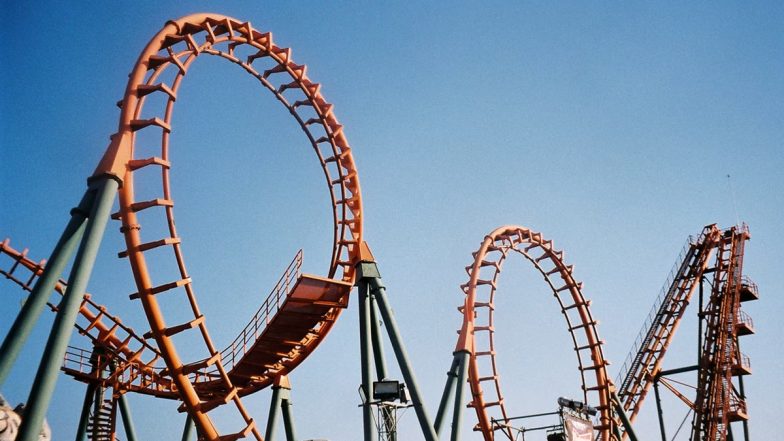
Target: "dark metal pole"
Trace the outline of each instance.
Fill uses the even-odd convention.
[[[703,287],[705,278],[702,275],[699,282],[699,295],[698,328],[698,332],[697,365],[701,365],[702,339],[703,320],[704,298],[704,287]]]
[[[655,398],[657,407],[658,415],[660,430],[662,441],[667,441],[664,422],[663,417],[663,412],[659,389],[659,377],[658,375],[654,377],[653,388],[654,386]]]
[[[402,374],[407,385],[411,393],[412,403],[417,416],[426,441],[437,441],[438,439],[433,425],[428,415],[422,399],[416,379],[394,317],[393,312],[387,300],[384,287],[381,282],[380,276],[367,278],[369,285],[377,299],[379,308],[381,314]],[[362,262],[360,266],[369,265],[365,262]],[[362,274],[368,274],[363,270]],[[375,267],[374,261],[371,265]]]
[[[126,396],[124,393],[119,396],[118,400],[122,418],[123,422],[124,431],[128,441],[136,441],[137,437],[135,431],[129,406],[128,405],[126,400]]]
[[[465,384],[467,380],[467,365],[470,354],[468,351],[462,351],[458,353],[460,358],[459,364],[458,379],[455,389],[456,390],[454,403],[451,438],[451,441],[459,441],[459,436],[461,423],[462,411],[464,406],[463,399],[463,393],[465,388]]]
[[[189,441],[191,438],[193,429],[195,425],[194,424],[193,419],[189,416],[191,415],[187,415],[185,425],[183,431],[182,437],[182,441]]]
[[[378,380],[382,380],[387,378],[386,367],[386,362],[383,344],[381,337],[380,323],[377,302],[374,295],[370,295],[370,320],[372,324],[371,329],[372,348],[374,357],[375,367]]]
[[[436,416],[435,423],[435,429],[438,436],[441,436],[443,426],[444,418],[448,405],[452,398],[455,390],[455,382],[458,376],[458,371],[460,363],[460,353],[454,353],[452,363],[447,375],[447,379]]]
[[[265,435],[265,441],[273,441],[275,431],[275,427],[277,418],[278,410],[280,408],[281,402],[280,392],[281,388],[278,386],[274,386],[272,390],[272,397],[271,402]]]
[[[362,382],[361,386],[363,395],[362,409],[363,413],[363,427],[364,441],[375,441],[378,435],[374,429],[372,410],[370,403],[372,400],[372,372],[373,356],[371,324],[371,308],[372,306],[368,283],[364,280],[360,280],[358,285],[359,297],[359,310],[361,370]]]
[[[289,396],[281,401],[283,419],[286,436],[286,441],[296,441],[296,437],[295,426],[291,412],[291,408],[292,404]]]
[[[67,347],[76,318],[95,260],[106,226],[119,183],[113,179],[104,177],[90,185],[97,190],[96,196],[75,261],[68,282],[68,287],[61,302],[27,403],[28,409],[20,427],[18,441],[37,441],[43,421],[51,400],[60,366]]]
[[[56,245],[42,274],[21,309],[4,340],[0,349],[0,388],[4,383],[11,369],[40,315],[71,256],[84,231],[85,220],[91,208],[95,193],[88,189],[77,207],[71,210],[71,218]]]
[[[615,408],[616,413],[619,417],[624,427],[625,432],[629,439],[629,441],[639,441],[635,433],[630,421],[627,416],[615,391],[613,391],[611,397],[612,404]]]
[[[93,382],[88,383],[78,425],[76,437],[76,441],[86,441],[87,432],[87,427],[91,408],[94,400],[96,389],[96,383]]]

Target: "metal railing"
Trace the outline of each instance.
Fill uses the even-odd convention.
[[[650,329],[656,318],[659,314],[662,305],[665,299],[669,299],[674,294],[673,283],[680,273],[684,264],[684,261],[692,247],[704,241],[705,235],[704,231],[696,239],[690,235],[683,246],[670,271],[668,276],[654,302],[635,339],[629,352],[616,377],[616,384],[621,385],[628,375],[642,346],[646,341]],[[623,391],[623,387],[619,390]]]
[[[229,346],[220,353],[223,366],[228,370],[233,369],[246,353],[254,346],[256,341],[271,320],[275,316],[301,274],[301,267],[304,253],[300,249],[268,296],[246,326]]]
[[[736,325],[744,325],[750,329],[754,329],[754,323],[752,318],[745,312],[741,310],[739,310],[736,319]]]

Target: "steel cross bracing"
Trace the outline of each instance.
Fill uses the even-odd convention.
[[[694,292],[708,265],[720,238],[721,233],[715,225],[707,226],[695,241],[689,240],[676,263],[676,269],[665,286],[666,291],[658,299],[642,328],[633,348],[622,368],[617,380],[619,385],[618,395],[624,408],[629,414],[631,421],[635,419],[647,394],[650,389],[656,372],[660,370],[663,359]]]

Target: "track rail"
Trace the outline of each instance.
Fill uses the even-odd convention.
[[[475,429],[482,432],[486,441],[493,441],[496,431],[502,431],[511,441],[515,437],[507,425],[508,418],[497,367],[494,334],[495,299],[497,284],[505,259],[513,252],[520,254],[540,272],[556,298],[572,341],[577,360],[585,402],[593,405],[600,410],[599,423],[596,427],[602,440],[610,440],[613,427],[616,423],[612,417],[611,400],[612,383],[607,374],[606,367],[609,363],[604,357],[602,348],[603,342],[598,336],[597,323],[590,312],[590,302],[582,293],[582,283],[573,278],[573,266],[565,264],[563,252],[555,249],[552,242],[544,239],[540,233],[518,226],[502,226],[486,236],[478,251],[473,254],[474,262],[465,268],[470,280],[460,287],[466,295],[464,303],[460,309],[463,315],[463,323],[455,352],[468,350],[471,354],[468,369],[468,378],[473,398],[469,405],[475,409],[478,419]],[[478,363],[480,358],[489,358],[489,363]],[[483,366],[489,366],[489,371],[483,371]]]
[[[333,213],[333,251],[328,273],[329,278],[339,277],[348,282],[353,281],[355,263],[362,238],[362,218],[360,186],[350,147],[330,104],[322,96],[319,85],[306,77],[306,66],[293,63],[290,49],[274,45],[271,33],[255,30],[250,23],[215,14],[197,14],[168,22],[144,49],[130,75],[124,98],[119,104],[122,110],[118,130],[93,176],[110,175],[121,180],[120,211],[114,217],[121,220],[127,247],[120,255],[129,259],[138,291],[130,297],[140,299],[151,327],[149,336],[155,339],[180,397],[203,437],[210,440],[233,440],[251,435],[258,440],[262,438],[221,361],[221,354],[212,341],[186,266],[174,220],[174,201],[170,186],[170,166],[169,154],[172,113],[181,82],[194,61],[202,54],[217,56],[237,65],[257,79],[263,87],[269,90],[299,124],[310,143],[323,169]],[[207,412],[228,403],[233,404],[245,424],[243,429],[222,437]],[[192,319],[176,325],[168,325],[163,317],[175,311],[165,311],[158,299],[159,295],[184,295],[192,313]],[[136,173],[151,168],[160,172],[160,195],[150,200],[136,200],[134,193]],[[191,330],[197,332],[202,341],[205,358],[187,363],[180,356],[173,337]],[[201,396],[188,375],[212,367],[217,369],[222,395]],[[168,249],[173,254],[175,266],[168,275],[157,274],[153,281],[146,254],[163,253]],[[144,146],[136,146],[137,135],[143,131],[160,135],[160,151],[152,156],[137,156]],[[162,98],[165,103],[161,108],[147,109],[144,102],[151,96]],[[164,237],[142,237],[141,226],[143,218],[147,227],[145,231],[167,231]],[[331,329],[332,321],[319,329],[325,335]]]
[[[661,370],[662,363],[692,296],[707,269],[717,246],[720,242],[722,233],[715,225],[708,225],[696,240],[689,240],[677,260],[674,268],[643,326],[618,376],[619,389],[618,394],[622,405],[629,415],[631,421],[635,420],[649,391],[652,387],[655,375]]]

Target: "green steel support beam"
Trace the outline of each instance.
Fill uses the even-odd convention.
[[[659,377],[657,374],[654,379],[653,386],[655,395],[655,399],[656,403],[661,437],[662,441],[667,441],[666,433],[665,428],[663,416],[663,412],[658,383]]]
[[[120,409],[123,422],[123,425],[127,441],[136,441],[137,439],[135,431],[129,406],[128,405],[125,394],[121,394],[118,399]]]
[[[360,336],[360,353],[362,382],[361,389],[364,396],[362,404],[363,420],[363,441],[376,441],[378,433],[374,430],[372,408],[370,404],[372,400],[372,375],[373,355],[371,323],[371,316],[372,304],[369,292],[369,285],[365,280],[359,279],[358,289],[359,293],[359,314]]]
[[[194,424],[193,419],[189,416],[191,415],[187,415],[185,425],[183,431],[182,437],[182,441],[190,441],[192,437],[192,433],[195,425]]]
[[[87,387],[78,425],[76,437],[76,441],[87,441],[87,427],[91,408],[94,400],[96,389],[96,383],[92,382],[87,384]]]
[[[278,386],[273,386],[272,391],[272,396],[268,419],[265,434],[264,441],[273,441],[274,438],[276,422],[278,414],[278,411],[281,406],[281,388]]]
[[[382,342],[378,308],[375,296],[371,295],[370,300],[371,304],[370,308],[371,320],[371,334],[372,346],[377,378],[379,380],[387,379],[386,364],[386,359],[384,350],[383,340]]]
[[[386,293],[376,263],[363,261],[358,266],[358,277],[367,283],[372,293],[376,298],[381,315],[401,372],[410,392],[413,406],[426,441],[438,441],[435,429],[424,405],[417,382],[391,308],[386,297]]]
[[[462,351],[458,353],[460,358],[459,363],[458,378],[457,380],[452,422],[451,441],[459,441],[459,436],[461,423],[462,413],[464,407],[463,398],[463,393],[465,388],[465,384],[467,380],[467,365],[470,355],[469,351]]]
[[[624,427],[625,432],[629,439],[629,441],[638,441],[637,437],[632,426],[615,391],[613,391],[611,396],[611,400],[617,414],[621,420]]]
[[[58,374],[86,288],[107,223],[118,187],[118,182],[108,177],[103,177],[92,182],[89,189],[97,191],[85,230],[68,282],[68,287],[59,305],[57,314],[27,402],[27,412],[21,425],[17,441],[36,441],[53,394]]]
[[[44,270],[24,304],[0,347],[0,389],[8,376],[20,352],[45,306],[84,231],[85,220],[91,208],[94,197],[94,192],[88,190],[77,207],[71,210],[71,218],[56,245],[50,257]]]
[[[460,358],[459,353],[453,353],[453,360],[450,368],[447,374],[447,379],[439,406],[435,421],[435,429],[438,436],[440,437],[442,433],[444,418],[447,408],[453,397],[455,389],[455,383],[458,376],[458,371],[460,363]]]
[[[287,398],[281,400],[282,412],[283,419],[286,436],[286,441],[296,441],[296,436],[295,425],[293,420],[293,416],[291,412],[291,408],[292,404],[291,401],[290,396],[287,392]]]

